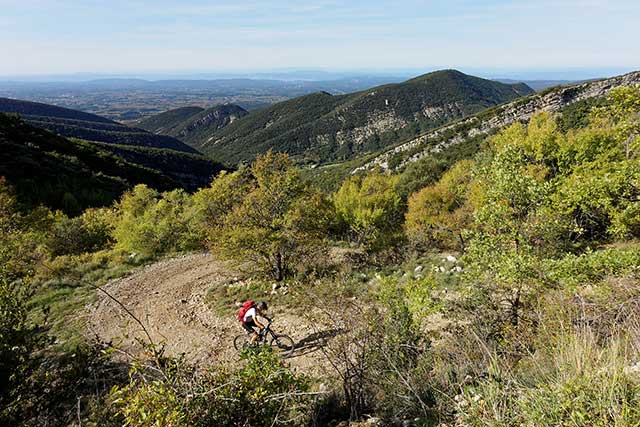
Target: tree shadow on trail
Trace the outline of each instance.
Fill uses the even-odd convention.
[[[326,330],[312,333],[296,343],[293,351],[289,358],[293,358],[315,352],[319,350],[324,346],[325,346],[330,339],[345,332],[345,329],[328,329]]]

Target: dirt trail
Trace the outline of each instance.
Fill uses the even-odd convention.
[[[127,277],[112,281],[103,287],[142,321],[155,343],[165,343],[167,354],[174,355],[185,353],[187,360],[200,365],[225,363],[237,359],[238,355],[233,346],[233,337],[242,332],[233,312],[224,318],[216,315],[205,303],[207,290],[216,286],[222,286],[240,275],[225,263],[217,260],[207,254],[192,254],[166,260],[147,266]],[[141,347],[135,338],[143,338],[144,334],[139,325],[114,301],[100,292],[97,302],[88,308],[89,314],[88,331],[93,335],[97,334],[102,339],[120,343],[123,349],[133,352],[139,352]],[[313,329],[293,314],[280,312],[276,306],[271,314],[276,320],[274,324],[277,331],[288,334],[296,341],[313,341]],[[309,351],[304,354],[289,359],[292,366],[310,374],[318,373],[324,370],[321,351]]]

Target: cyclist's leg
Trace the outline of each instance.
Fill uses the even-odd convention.
[[[255,329],[257,326],[253,320],[248,320],[247,322],[243,323],[243,327],[248,333],[252,335],[250,341],[253,346],[259,339],[259,335]]]

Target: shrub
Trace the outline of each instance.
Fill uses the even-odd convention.
[[[185,218],[184,212],[189,209],[190,197],[182,189],[160,194],[144,185],[137,185],[133,190],[125,194],[117,205],[117,215],[113,232],[117,248],[132,252],[137,252],[150,255],[197,248],[200,242],[193,241],[189,232],[189,226]]]
[[[340,189],[333,195],[333,200],[339,220],[343,223],[349,235],[358,243],[372,250],[378,250],[386,248],[396,242],[399,237],[402,214],[404,207],[400,196],[395,188],[399,180],[398,176],[386,176],[379,173],[374,173],[363,177],[355,175],[344,181]]]
[[[130,384],[112,389],[109,400],[111,409],[116,417],[115,422],[136,427],[161,425],[168,426],[245,426],[302,425],[307,415],[306,406],[309,402],[307,392],[308,384],[306,379],[291,372],[276,355],[266,347],[245,352],[242,357],[241,366],[233,372],[218,368],[199,375],[181,360],[167,360],[161,376],[135,368]]]
[[[418,246],[425,247],[434,246],[442,248],[464,249],[463,231],[472,224],[472,209],[467,201],[470,183],[472,177],[471,173],[473,165],[473,161],[461,161],[444,174],[437,184],[424,188],[410,196],[404,226],[409,241]]]
[[[69,218],[62,214],[58,215],[50,230],[46,243],[47,248],[52,256],[71,255],[78,255],[83,253],[94,252],[107,248],[113,242],[111,236],[113,230],[111,226],[111,211],[106,209],[88,209],[80,216],[73,218]]]
[[[640,386],[637,378],[628,373],[633,360],[629,358],[624,340],[617,339],[599,344],[589,332],[563,334],[556,343],[552,343],[521,363],[520,367],[513,372],[496,363],[489,378],[474,386],[466,387],[457,400],[457,419],[467,426],[537,426],[541,425],[556,426],[631,426],[640,424]]]

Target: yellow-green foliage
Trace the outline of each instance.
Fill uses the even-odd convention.
[[[415,242],[439,246],[452,246],[452,236],[463,236],[466,230],[474,230],[495,248],[517,248],[519,252],[549,253],[568,249],[572,244],[640,236],[640,164],[638,144],[640,131],[640,88],[618,88],[612,92],[610,104],[595,111],[587,127],[565,133],[560,130],[554,117],[549,113],[541,113],[533,117],[527,125],[516,123],[490,139],[490,150],[477,158],[473,176],[468,162],[462,162],[447,172],[439,182],[418,192],[410,198],[405,227],[408,237]],[[472,212],[476,221],[469,221]]]
[[[438,182],[415,193],[408,199],[408,207],[405,219],[405,231],[410,241],[415,244],[425,246],[435,246],[445,248],[462,248],[464,243],[462,231],[470,226],[472,222],[472,208],[467,202],[468,194],[472,177],[473,161],[465,160],[458,163],[445,173]]]
[[[56,212],[52,219],[53,221],[46,240],[46,246],[51,256],[74,255],[91,252],[95,252],[106,248],[111,245],[112,241],[111,234],[113,232],[114,212],[112,209],[103,208],[99,209],[87,209],[82,215],[73,218],[69,218],[61,212]]]
[[[219,218],[218,212],[214,212],[214,221],[209,231],[209,242],[213,251],[220,256],[234,260],[252,262],[274,278],[280,280],[292,272],[295,265],[312,262],[311,256],[320,248],[332,219],[331,207],[323,195],[302,181],[299,173],[286,154],[275,154],[270,152],[262,156],[258,157],[251,168],[251,180],[242,176],[246,171],[239,171],[225,178],[231,183],[242,183],[232,193],[224,186],[212,188],[214,198],[222,200],[227,209]]]
[[[338,192],[334,194],[333,200],[339,220],[344,224],[356,241],[373,249],[378,249],[386,246],[394,241],[397,237],[403,210],[402,200],[395,188],[399,181],[399,176],[388,176],[378,173],[373,173],[363,177],[359,176],[352,176],[344,182]]]
[[[125,194],[117,206],[118,214],[113,232],[117,248],[133,252],[148,254],[156,254],[197,247],[197,243],[192,240],[184,213],[188,209],[191,202],[190,198],[182,189],[160,194],[144,185],[137,185],[133,190]]]
[[[23,382],[28,375],[32,366],[32,353],[41,347],[41,339],[36,328],[28,322],[28,303],[34,291],[30,286],[30,280],[34,272],[33,259],[38,256],[36,252],[39,236],[37,229],[39,215],[26,216],[17,210],[17,201],[12,190],[0,176],[0,385],[0,425],[17,425],[15,418],[20,419],[21,414],[17,415],[13,403],[19,401],[27,391],[23,386]]]
[[[306,413],[308,383],[305,377],[293,373],[269,348],[252,350],[242,355],[241,366],[233,371],[217,368],[196,376],[180,361],[170,361],[173,366],[165,371],[165,376],[150,380],[142,373],[134,372],[131,383],[121,388],[116,386],[111,392],[109,401],[110,411],[103,415],[110,419],[97,421],[109,422],[113,425],[125,425],[133,427],[144,427],[167,426],[173,427],[246,426],[266,427],[282,423],[286,425],[304,425]]]
[[[219,228],[223,225],[225,217],[234,206],[242,201],[248,192],[255,188],[250,168],[243,167],[236,172],[230,173],[224,171],[214,179],[210,187],[202,189],[197,192],[193,195],[192,202],[190,209],[187,213],[191,231],[198,240],[205,241],[209,234],[213,234],[215,230]]]

